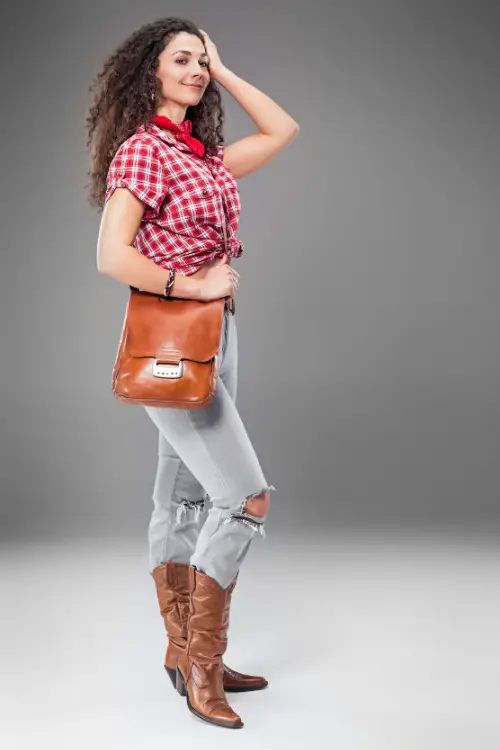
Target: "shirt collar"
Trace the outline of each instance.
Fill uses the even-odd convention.
[[[182,151],[187,152],[196,156],[195,152],[191,148],[188,144],[176,138],[173,132],[160,127],[153,122],[148,122],[141,125],[137,128],[136,133],[141,134],[146,132],[170,145],[172,145]]]

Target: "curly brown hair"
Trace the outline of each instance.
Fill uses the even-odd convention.
[[[176,17],[168,17],[143,25],[122,42],[107,59],[87,90],[94,97],[86,118],[86,127],[88,132],[87,149],[90,153],[89,188],[88,200],[92,207],[103,209],[106,189],[106,179],[110,164],[119,146],[134,133],[138,126],[151,120],[155,113],[155,103],[151,95],[160,93],[160,82],[155,73],[158,66],[158,57],[170,41],[181,31],[196,35],[204,44],[204,40],[196,25],[189,20]],[[222,128],[225,120],[221,93],[215,81],[211,79],[198,105],[187,107],[186,118],[192,121],[193,127],[191,135],[204,143],[206,155],[215,155],[218,145],[223,144]]]

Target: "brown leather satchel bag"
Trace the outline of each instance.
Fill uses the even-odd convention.
[[[207,407],[214,397],[218,373],[216,358],[220,342],[224,314],[225,298],[205,301],[164,297],[131,287],[131,292],[126,311],[118,350],[112,374],[112,391],[116,398],[123,403],[186,409],[202,409]]]

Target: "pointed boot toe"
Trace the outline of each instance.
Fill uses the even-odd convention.
[[[266,688],[268,685],[268,681],[263,677],[244,674],[231,669],[224,664],[223,679],[224,690],[227,692],[243,692],[260,690]]]
[[[203,717],[211,722],[220,726],[223,725],[233,728],[239,728],[243,726],[243,723],[240,716],[228,705],[218,701],[217,704],[209,707],[204,707],[205,713]]]

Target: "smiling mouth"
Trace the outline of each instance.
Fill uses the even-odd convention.
[[[185,85],[189,87],[194,88],[195,88],[199,90],[203,87],[200,86],[198,85],[182,84]]]

